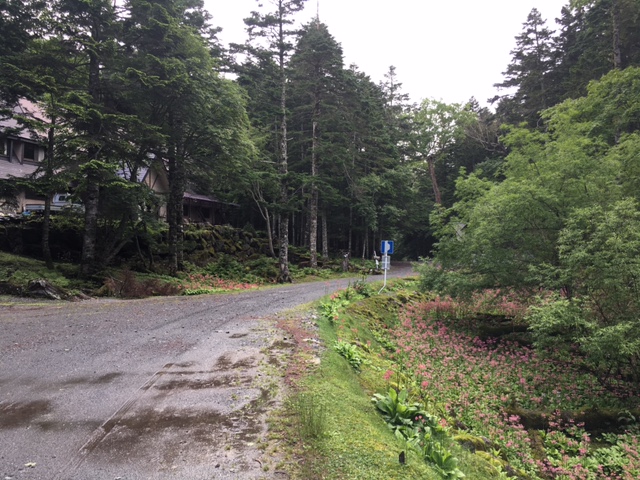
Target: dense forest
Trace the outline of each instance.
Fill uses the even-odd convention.
[[[506,93],[491,100],[491,109],[472,99],[463,105],[430,100],[412,104],[393,65],[379,84],[355,66],[345,66],[340,43],[318,18],[300,27],[296,19],[306,0],[275,0],[246,15],[247,43],[225,46],[217,38],[218,29],[200,0],[126,0],[4,0],[0,5],[2,26],[0,95],[6,116],[20,97],[39,103],[48,120],[19,119],[46,138],[47,156],[34,178],[2,180],[0,194],[6,197],[24,184],[48,197],[71,186],[84,205],[82,269],[88,275],[106,265],[123,245],[151,222],[149,206],[157,201],[144,185],[123,179],[117,172],[137,172],[159,161],[166,169],[170,187],[167,201],[168,245],[172,273],[181,269],[183,193],[188,189],[238,205],[238,223],[267,231],[272,255],[279,259],[280,280],[288,280],[288,250],[291,245],[307,247],[312,268],[321,258],[340,253],[370,258],[382,238],[397,240],[400,255],[415,259],[435,254],[440,265],[456,268],[456,280],[438,278],[440,284],[518,285],[548,282],[571,291],[605,288],[615,280],[591,278],[592,265],[603,262],[622,287],[638,277],[631,271],[622,279],[620,265],[632,270],[640,229],[636,190],[640,119],[640,3],[636,0],[573,0],[559,12],[558,31],[553,31],[535,8],[528,15],[498,87]],[[45,208],[43,244],[45,260],[48,213]],[[612,231],[618,240],[613,254],[608,243]]]

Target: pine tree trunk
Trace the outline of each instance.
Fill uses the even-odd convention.
[[[317,246],[318,214],[318,189],[316,183],[316,178],[318,174],[317,169],[317,146],[318,142],[317,135],[317,121],[314,119],[312,127],[312,139],[311,162],[311,175],[312,179],[311,188],[310,206],[309,211],[309,238],[310,266],[313,268],[317,268]]]
[[[287,215],[281,216],[280,227],[279,261],[279,268],[278,283],[292,283],[292,278],[289,271],[288,258],[288,251],[289,243],[288,239],[289,231],[289,219]]]
[[[86,189],[84,197],[84,204],[85,210],[82,254],[81,259],[81,275],[86,278],[96,272],[97,268],[96,247],[100,184],[100,176],[95,168],[89,168],[86,177]],[[96,106],[100,104],[100,64],[98,56],[95,50],[89,49],[89,75],[88,92]],[[96,119],[91,122],[87,132],[92,139],[99,135],[101,128],[100,120]],[[88,151],[88,161],[97,160],[100,148],[93,146]],[[95,30],[92,33],[92,38],[98,42],[99,33]]]
[[[51,202],[51,198],[48,192],[45,197],[45,202],[43,215],[42,230],[42,237],[41,244],[43,257],[46,266],[48,270],[53,270],[54,266],[51,253],[49,240],[50,238],[50,222]]]
[[[300,246],[304,247],[309,248],[310,244],[310,231],[309,216],[307,212],[309,212],[310,208],[311,201],[309,199],[306,205],[306,209],[300,212],[299,216],[300,220],[299,222],[300,242]],[[304,198],[304,187],[302,190],[302,195]]]
[[[283,89],[281,104],[283,114],[281,128],[281,145],[279,170],[280,176],[280,206],[285,208],[288,203],[288,183],[286,177],[288,170],[287,141],[287,128],[285,96],[285,91],[286,87],[283,82],[282,90]],[[279,266],[278,283],[293,282],[289,270],[288,248],[289,246],[289,214],[285,211],[280,215],[279,250],[278,260]]]
[[[167,242],[168,242],[169,264],[169,274],[173,276],[177,275],[178,270],[177,265],[177,218],[175,196],[174,189],[172,186],[174,180],[173,176],[175,175],[176,163],[175,155],[171,154],[168,159],[168,174],[170,185],[170,189],[167,204],[167,220],[169,228]]]
[[[280,113],[281,117],[280,130],[280,160],[279,164],[280,186],[280,205],[282,209],[286,208],[289,202],[288,181],[287,177],[288,171],[288,158],[287,99],[287,80],[285,70],[285,36],[283,19],[280,17],[279,30],[280,49],[279,53],[280,87]],[[278,260],[279,264],[279,268],[278,283],[293,282],[289,270],[288,246],[289,248],[289,213],[285,210],[281,215],[280,225],[279,254]],[[283,9],[279,8],[280,15],[282,15]]]
[[[352,248],[353,226],[353,207],[354,206],[350,205],[349,210],[349,218],[348,239],[348,252],[350,256],[352,252]]]
[[[167,207],[167,218],[169,225],[168,244],[169,242],[169,274],[175,276],[183,267],[183,204],[185,185],[185,171],[184,160],[179,153],[176,139],[171,137],[169,146],[168,159],[169,195]],[[172,132],[179,128],[174,117],[170,113],[169,118],[169,125]]]
[[[274,214],[271,217],[271,223],[272,221],[271,228],[272,233],[273,237],[272,239],[274,242],[274,258],[278,258],[275,254],[275,245],[276,237],[275,237],[277,230],[278,225],[277,220],[277,216],[278,215]]]
[[[81,273],[84,278],[88,277],[97,271],[96,250],[97,227],[99,199],[99,181],[97,172],[92,169],[88,171],[86,178],[87,184],[84,196],[84,206],[85,210],[84,221],[84,230],[82,251],[81,264]]]
[[[54,267],[49,243],[50,235],[51,194],[51,187],[49,186],[46,190],[43,221],[42,226],[42,253],[47,269],[52,270]],[[51,118],[52,126],[49,128],[47,138],[47,145],[45,175],[47,183],[49,184],[53,176],[54,135],[55,118]]]
[[[266,218],[266,223],[268,239],[270,256],[274,258],[276,257],[274,248],[273,237],[273,233],[269,211],[265,206],[265,212],[264,214]]]
[[[620,4],[620,0],[613,0],[612,9],[613,40],[613,64],[614,69],[622,69],[622,59],[621,49],[620,28],[621,21]]]
[[[365,227],[363,239],[362,256],[362,260],[365,260],[367,256],[368,246],[368,229],[369,228]]]
[[[322,258],[327,261],[329,258],[328,235],[327,226],[327,219],[326,212],[323,211],[321,216],[322,226]]]

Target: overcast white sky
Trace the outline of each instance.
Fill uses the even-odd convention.
[[[483,104],[497,93],[492,84],[501,82],[503,72],[511,59],[510,51],[515,47],[514,37],[522,32],[522,26],[533,6],[538,9],[550,28],[555,29],[555,18],[560,17],[561,8],[570,0],[320,0],[319,8],[320,20],[327,25],[331,34],[342,46],[346,66],[354,63],[376,82],[382,81],[390,65],[394,65],[404,92],[409,94],[412,101],[418,102],[425,98],[434,98],[450,103],[464,103],[473,96]],[[253,10],[259,9],[257,0],[204,0],[206,8],[213,16],[213,24],[223,28],[220,37],[225,44],[231,42],[242,43],[246,37],[243,20]],[[317,12],[317,0],[308,0],[306,8],[300,15],[300,24],[307,23]],[[271,7],[270,0],[260,0],[267,7]]]

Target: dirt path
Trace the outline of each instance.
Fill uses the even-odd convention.
[[[287,478],[277,467],[277,459],[258,448],[264,435],[266,413],[276,404],[283,387],[280,368],[293,347],[293,340],[275,326],[284,311],[321,297],[349,284],[346,280],[288,286],[233,295],[157,298],[135,301],[94,300],[80,303],[29,304],[0,307],[0,474],[6,479],[114,480],[155,479],[256,479]],[[410,270],[395,269],[394,275],[408,274]]]

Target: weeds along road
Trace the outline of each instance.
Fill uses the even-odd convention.
[[[141,300],[92,300],[78,303],[24,304],[0,307],[0,478],[40,480],[234,479],[287,478],[279,472],[264,467],[265,460],[255,445],[264,431],[266,411],[275,404],[281,377],[265,367],[277,367],[291,346],[283,332],[275,328],[274,318],[280,313],[346,287],[354,279],[290,285],[238,294],[185,297],[158,297]],[[391,276],[404,276],[412,273],[409,265],[392,266]]]

